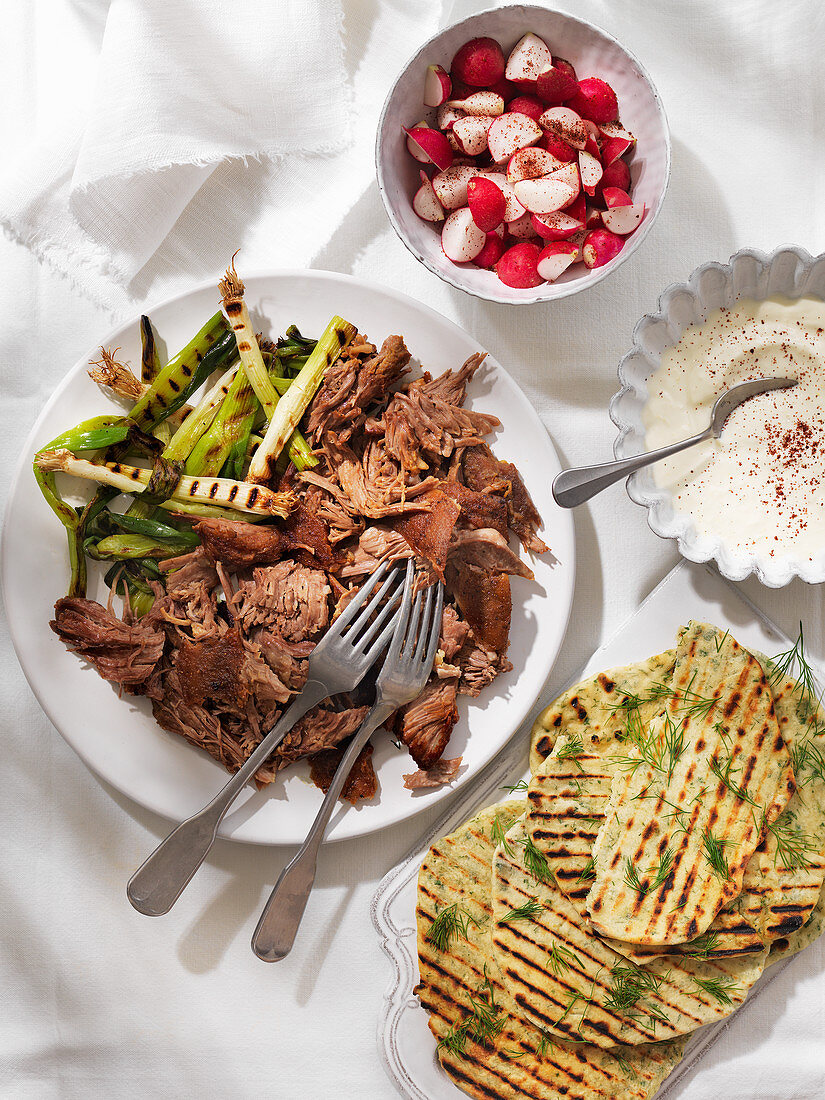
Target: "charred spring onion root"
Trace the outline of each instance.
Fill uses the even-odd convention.
[[[242,512],[286,518],[293,503],[293,494],[274,492],[262,486],[220,478],[198,478],[182,475],[169,498],[159,503],[159,507],[172,511],[181,510],[179,504],[204,506],[217,505]],[[145,488],[150,483],[151,471],[120,463],[96,462],[77,458],[66,450],[40,452],[35,459],[36,464],[44,473],[63,472],[117,488],[122,492],[134,493],[138,486]]]
[[[248,479],[260,483],[268,480],[281,453],[319,387],[328,368],[339,356],[344,347],[352,340],[356,333],[356,327],[337,315],[331,319],[306,362],[279,403],[271,418],[261,446],[257,449],[249,469]]]

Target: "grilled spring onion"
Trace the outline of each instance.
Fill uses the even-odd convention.
[[[130,413],[141,427],[157,424],[181,406],[210,373],[222,365],[234,351],[234,342],[226,340],[226,326],[223,316],[217,312],[187,345],[163,367],[149,387],[136,402]]]
[[[328,368],[338,357],[343,349],[356,334],[356,328],[339,316],[334,316],[328,324],[307,361],[279,403],[270,421],[262,444],[255,453],[248,472],[248,479],[260,483],[268,480],[279,456],[291,434],[295,429],[315,394]]]
[[[184,475],[179,480],[172,494],[165,500],[159,502],[159,506],[170,511],[181,511],[181,505],[219,505],[229,509],[261,515],[275,515],[286,519],[293,502],[292,494],[274,492],[261,486],[219,478],[196,478]],[[95,462],[76,458],[67,450],[53,451],[45,450],[35,457],[35,464],[46,473],[60,471],[117,488],[122,492],[134,493],[138,486],[146,487],[150,481],[152,471],[119,463]]]
[[[114,513],[104,509],[88,524],[83,549],[91,558],[121,560],[136,558],[167,558],[190,550],[199,545],[201,539],[187,527],[174,526],[155,520]]]
[[[251,386],[247,380],[244,370],[240,368],[228,389],[226,396],[208,428],[200,437],[186,459],[185,473],[203,475],[215,475],[219,474],[238,440],[244,439],[243,455],[245,455],[246,444],[259,403]],[[231,476],[241,479],[242,463],[240,469],[235,465]]]
[[[159,373],[160,367],[159,359],[156,347],[154,334],[149,317],[142,314],[140,318],[141,350],[141,379],[144,384],[151,384]]]
[[[278,403],[278,395],[273,386],[266,368],[243,295],[245,288],[235,269],[234,257],[223,279],[219,282],[219,287],[224,312],[237,342],[237,348],[246,376],[266,414],[270,420]]]

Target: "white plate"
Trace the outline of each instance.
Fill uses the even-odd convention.
[[[226,781],[226,772],[212,758],[156,725],[147,700],[118,694],[94,670],[68,651],[49,629],[54,601],[66,592],[68,572],[65,533],[39,493],[30,468],[37,447],[80,420],[112,409],[111,403],[86,376],[87,360],[96,355],[96,346],[68,374],[45,407],[24,448],[9,498],[0,568],[11,633],[21,665],[40,704],[57,729],[94,772],[142,805],[177,822],[202,807]],[[534,562],[536,583],[515,579],[510,655],[514,668],[475,700],[462,699],[448,754],[464,756],[461,772],[454,786],[417,794],[403,788],[402,774],[416,769],[407,753],[398,751],[386,736],[376,735],[374,759],[381,789],[374,802],[336,813],[329,833],[333,840],[359,836],[402,821],[444,799],[474,776],[504,745],[523,720],[546,681],[565,633],[574,587],[574,539],[571,515],[555,506],[549,485],[560,466],[547,433],[529,402],[501,366],[488,358],[469,388],[469,405],[500,416],[503,427],[492,440],[498,455],[516,463],[545,522],[546,540],[554,553]],[[394,333],[403,334],[415,359],[434,374],[460,365],[481,347],[452,323],[408,297],[337,273],[290,271],[247,278],[247,297],[256,327],[277,335],[293,322],[306,333],[320,333],[333,311],[345,316],[377,342]],[[221,826],[221,836],[252,843],[298,843],[302,841],[322,799],[303,765],[292,767],[262,792],[245,791]],[[210,284],[154,308],[149,315],[171,353],[184,344],[218,306],[218,291]],[[104,346],[121,347],[121,358],[139,365],[140,355],[137,319],[105,337]],[[107,593],[98,574],[90,584],[89,597],[105,600]]]
[[[524,763],[525,745],[520,736],[417,844],[414,850],[382,880],[373,898],[371,912],[378,935],[393,964],[394,978],[385,996],[379,1021],[377,1039],[383,1065],[399,1093],[410,1100],[456,1100],[463,1095],[441,1069],[426,1013],[412,992],[418,981],[415,920],[417,871],[432,840],[452,832],[478,809],[508,797],[504,787],[515,782]],[[739,642],[769,654],[785,651],[790,641],[732,584],[720,577],[714,568],[682,562],[664,579],[610,641],[597,650],[574,682],[592,673],[638,660],[673,646],[677,628],[691,618],[728,628]],[[725,1029],[742,1025],[741,1017],[771,982],[793,959],[773,966],[760,980],[734,1016],[696,1032],[683,1059],[656,1095],[663,1100],[681,1077],[711,1046]]]

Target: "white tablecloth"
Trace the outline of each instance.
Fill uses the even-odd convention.
[[[322,853],[318,880],[296,948],[287,961],[274,967],[257,962],[248,947],[257,912],[288,852],[220,844],[170,916],[152,921],[135,914],[124,897],[125,879],[166,831],[166,824],[97,782],[40,713],[3,633],[0,714],[4,766],[0,818],[0,963],[4,987],[0,1032],[0,1096],[15,1098],[331,1096],[386,1098],[396,1095],[381,1069],[373,1036],[389,969],[375,938],[367,910],[374,886],[424,830],[430,815],[369,840],[337,845]],[[306,264],[370,278],[420,298],[470,330],[511,372],[539,410],[563,459],[573,464],[610,456],[613,431],[606,409],[633,325],[666,285],[708,258],[724,260],[740,246],[796,242],[815,252],[825,250],[823,145],[825,14],[819,0],[777,5],[767,0],[722,4],[717,0],[579,0],[568,7],[608,29],[644,60],[665,101],[673,133],[673,178],[664,211],[640,253],[596,289],[558,304],[519,310],[482,303],[450,289],[415,263],[388,226],[372,177],[371,152],[375,118],[396,69],[435,27],[483,7],[475,1],[344,0],[345,57],[356,98],[355,143],[319,170],[312,208],[321,216],[297,236],[273,186],[254,165],[219,168],[225,187],[262,186],[255,224],[217,232],[213,264],[195,272],[176,271],[172,252],[147,280],[144,302],[221,272],[232,237],[249,267]],[[0,452],[6,479],[39,408],[65,370],[100,339],[113,318],[18,246],[0,239]],[[820,943],[793,964],[749,1018],[748,1029],[733,1029],[679,1093],[683,1100],[825,1096],[825,951]],[[544,699],[567,680],[678,559],[651,531],[619,485],[576,513],[579,571],[570,630]],[[106,14],[106,0],[6,3],[0,122],[6,152],[49,123],[60,98],[90,89]],[[775,593],[748,581],[744,590],[789,633],[803,616],[812,653],[825,657],[822,591],[797,584]]]

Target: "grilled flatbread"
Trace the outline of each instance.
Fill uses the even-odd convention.
[[[628,753],[624,771],[615,774],[607,816],[594,847],[596,876],[586,903],[594,927],[601,933],[630,943],[668,945],[689,941],[707,931],[719,911],[739,895],[747,862],[764,838],[768,826],[783,810],[795,789],[790,758],[779,729],[771,693],[760,663],[732,639],[707,624],[692,624],[684,630],[677,651],[677,659],[665,712],[651,722],[641,743]]]
[[[490,884],[491,866],[495,845],[491,837],[494,820],[504,830],[525,809],[526,803],[508,802],[481,812],[451,835],[433,844],[420,869],[417,913],[421,1003],[430,1014],[430,1028],[439,1042],[438,1056],[445,1071],[460,1089],[479,1100],[559,1100],[649,1100],[681,1058],[686,1039],[610,1052],[591,1045],[554,1042],[522,1018],[506,989],[492,953]],[[483,1043],[474,1038],[469,1028],[461,1044],[460,1031],[472,1017],[472,997],[479,1006],[486,1002],[497,1030]],[[435,919],[453,904],[467,934],[460,929],[439,947],[427,937]]]
[[[672,649],[639,662],[602,672],[575,685],[560,696],[537,717],[531,736],[530,770],[534,775],[543,759],[552,752],[556,737],[563,731],[570,738],[580,737],[586,747],[609,740],[624,739],[627,711],[620,705],[624,699],[647,696],[656,685],[669,683],[675,663],[676,651]],[[662,707],[657,703],[642,703],[640,709],[643,720],[650,718]]]
[[[603,743],[600,752],[575,753],[576,746],[561,735],[552,754],[545,759],[530,782],[528,793],[529,810],[527,826],[534,844],[543,854],[562,891],[579,906],[583,908],[595,874],[592,861],[593,847],[606,814],[615,767],[610,765],[612,757],[624,750],[619,742]],[[762,952],[764,944],[756,929],[739,913],[721,911],[701,940],[669,947],[636,945],[605,937],[605,941],[616,951],[635,962],[641,963],[658,954],[686,954],[692,957],[721,958]]]
[[[585,914],[551,881],[538,881],[525,866],[524,853],[528,834],[522,818],[506,834],[505,842],[497,847],[493,861],[493,944],[496,960],[509,992],[524,1018],[556,1037],[571,1041],[582,1040],[606,1048],[671,1039],[729,1015],[742,1001],[763,970],[767,953],[707,962],[686,958],[656,958],[639,968],[601,941],[593,932]]]

